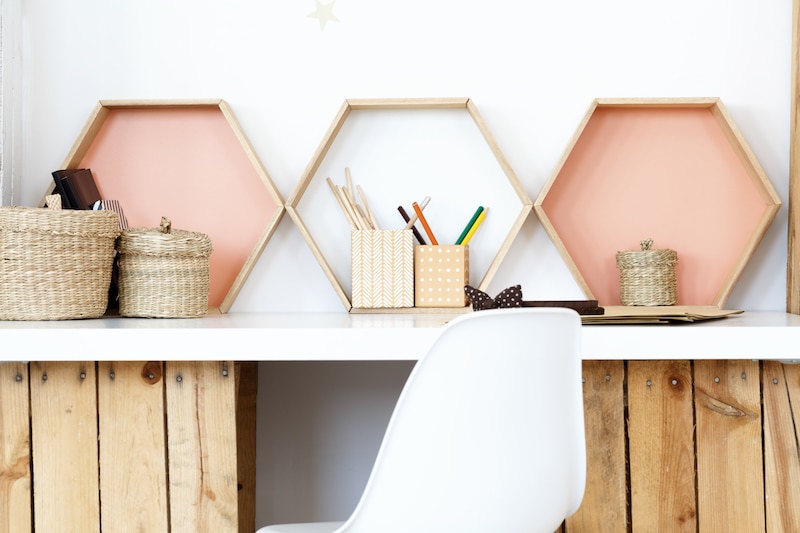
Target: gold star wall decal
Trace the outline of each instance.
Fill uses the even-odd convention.
[[[336,0],[333,0],[326,4],[321,3],[320,0],[315,0],[316,6],[316,10],[308,14],[307,17],[313,18],[317,18],[319,21],[321,31],[324,31],[325,27],[328,22],[339,22],[339,20],[332,12]]]

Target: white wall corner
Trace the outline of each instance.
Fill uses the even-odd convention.
[[[22,17],[21,0],[0,0],[0,205],[12,205],[18,202],[19,195],[22,155],[21,145],[22,133],[22,45]]]

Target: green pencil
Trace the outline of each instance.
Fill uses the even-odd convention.
[[[484,206],[479,206],[459,237],[455,243],[456,245],[460,245],[479,216],[484,209]]]

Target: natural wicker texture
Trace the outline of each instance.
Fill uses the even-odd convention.
[[[60,320],[101,317],[107,309],[114,253],[114,241],[119,233],[117,213],[105,211],[46,209],[14,206],[0,208],[0,320]]]
[[[650,249],[653,241],[649,239],[641,242],[641,251],[616,252],[616,262],[620,272],[620,301],[622,305],[641,306],[657,306],[674,305],[677,301],[677,287],[675,267],[678,261],[677,252],[669,249],[656,250]]]
[[[212,248],[210,239],[206,234],[171,229],[168,221],[159,228],[132,228],[123,232],[117,242],[117,250],[119,254],[119,312],[122,317],[187,318],[203,316],[208,310],[209,278],[209,258]]]

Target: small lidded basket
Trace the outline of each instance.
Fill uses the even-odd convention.
[[[616,263],[620,273],[620,300],[622,305],[633,306],[659,306],[674,305],[677,301],[677,288],[675,267],[678,261],[677,251],[667,249],[657,250],[651,248],[653,243],[652,238],[640,242],[641,251],[634,251],[616,252]]]
[[[187,318],[204,316],[208,310],[209,280],[209,258],[212,248],[210,238],[204,234],[171,228],[171,221],[163,217],[159,228],[133,228],[123,231],[117,242],[119,269],[118,289],[119,293],[119,312],[122,317]]]

